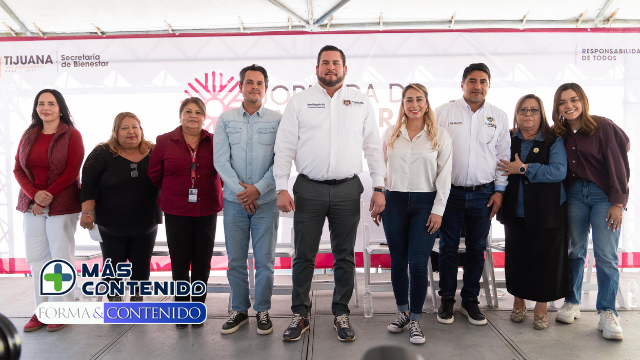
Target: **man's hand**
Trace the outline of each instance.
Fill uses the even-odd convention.
[[[256,200],[260,197],[260,193],[258,190],[254,185],[246,184],[239,182],[239,184],[245,188],[245,190],[237,194],[237,197],[240,203],[244,205],[244,204],[248,204],[255,201]]]
[[[295,204],[292,198],[288,192],[287,190],[282,190],[279,195],[278,193],[277,200],[277,206],[279,210],[285,213],[287,213],[290,211],[295,211]]]
[[[493,206],[490,216],[491,220],[499,210],[501,206],[503,199],[503,195],[497,192],[495,192],[491,197],[488,203],[487,202],[487,207]]]
[[[380,219],[379,214],[380,216],[385,207],[386,202],[384,194],[380,192],[374,191],[371,198],[369,211],[371,212],[371,216],[377,224],[379,224],[375,221]]]
[[[53,199],[53,195],[48,192],[44,190],[39,190],[35,195],[33,200],[37,203],[45,207],[49,205]]]
[[[426,225],[428,228],[429,233],[432,234],[434,233],[440,228],[442,220],[442,216],[432,213],[431,213],[428,219],[428,221]]]
[[[256,211],[258,207],[258,206],[254,199],[253,201],[250,202],[246,204],[242,204],[244,210],[250,214],[254,214]]]
[[[31,212],[34,216],[38,215],[42,215],[43,213],[44,208],[40,206],[37,204],[33,204],[32,207]]]

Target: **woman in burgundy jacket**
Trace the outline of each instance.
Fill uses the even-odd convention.
[[[201,99],[192,96],[182,102],[179,113],[181,125],[171,132],[158,136],[155,147],[151,155],[148,174],[151,182],[161,190],[159,201],[161,208],[165,215],[165,224],[173,277],[174,281],[182,280],[194,282],[201,281],[206,285],[209,277],[214,241],[217,213],[222,210],[222,187],[221,180],[213,165],[213,135],[202,128],[206,114],[205,106]],[[206,293],[198,296],[176,296],[174,301],[196,301],[205,303]],[[180,329],[185,328],[187,324],[175,324]],[[202,324],[192,325],[199,328]],[[191,268],[191,279],[188,273]]]
[[[40,295],[40,271],[49,260],[56,259],[63,259],[74,265],[75,232],[78,216],[81,211],[79,173],[84,155],[84,147],[80,132],[76,130],[68,108],[61,93],[52,89],[43,89],[35,98],[32,114],[32,122],[21,138],[15,160],[14,175],[21,188],[18,199],[17,210],[25,214],[23,222],[27,262],[30,266],[34,282],[35,302],[36,308],[42,303],[49,300],[71,302],[75,300],[73,291],[53,299]],[[35,331],[45,326],[34,314],[30,320],[24,327],[25,332]],[[57,331],[67,326],[62,324],[48,324],[47,331]]]

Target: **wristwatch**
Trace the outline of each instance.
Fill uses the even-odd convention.
[[[279,189],[281,190],[276,190],[276,195],[279,195],[282,191],[286,191],[283,189]]]
[[[519,168],[520,174],[525,174],[526,170],[526,167],[524,165],[524,164]]]
[[[379,192],[383,194],[384,195],[386,191],[386,189],[382,188],[374,188],[374,192]]]

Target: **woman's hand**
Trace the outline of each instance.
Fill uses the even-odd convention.
[[[45,207],[49,205],[53,199],[53,195],[48,192],[44,190],[39,190],[35,195],[33,200],[38,204],[43,206]]]
[[[90,230],[93,228],[95,219],[93,213],[88,213],[90,214],[81,214],[80,219],[80,226],[85,229]]]
[[[35,216],[38,215],[42,215],[43,213],[44,208],[40,206],[37,204],[33,204],[31,209],[31,213]]]
[[[427,225],[429,233],[432,234],[436,232],[440,227],[442,222],[442,216],[435,214],[431,213],[428,220]]]
[[[515,162],[510,162],[501,158],[500,162],[497,164],[498,170],[506,172],[501,176],[506,176],[514,174],[520,174],[520,169],[523,165],[528,169],[528,165],[524,165],[522,161],[521,161],[518,155],[519,154],[515,154]]]
[[[619,229],[622,223],[623,217],[623,213],[622,204],[614,204],[609,208],[606,220],[607,220],[607,230],[611,227],[613,232]]]

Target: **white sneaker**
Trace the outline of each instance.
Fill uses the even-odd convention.
[[[623,335],[622,330],[620,324],[620,318],[612,310],[600,311],[600,320],[598,324],[598,329],[602,332],[602,336],[607,339],[618,340],[623,340]]]
[[[574,304],[567,302],[565,302],[562,307],[558,312],[556,316],[556,320],[565,323],[570,324],[574,323],[574,319],[578,319],[581,316],[578,304]]]

